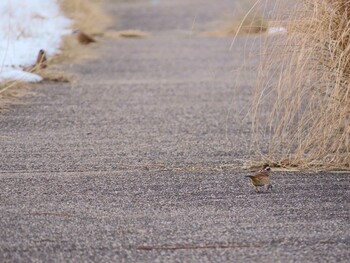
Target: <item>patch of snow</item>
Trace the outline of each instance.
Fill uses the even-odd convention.
[[[287,33],[287,29],[283,27],[269,27],[268,32],[268,34],[275,34],[280,33],[284,34],[282,33]]]
[[[1,71],[0,76],[1,80],[6,82],[7,81],[17,80],[23,82],[38,82],[42,81],[42,77],[36,74],[23,71],[24,70],[14,68],[4,67],[5,68]]]
[[[39,76],[31,78],[28,76],[33,76],[36,74],[25,74],[21,69],[35,64],[38,53],[40,49],[44,50],[49,57],[59,52],[62,36],[70,33],[69,27],[72,21],[64,16],[61,12],[57,0],[0,0],[0,82],[6,80],[15,80],[38,81]]]

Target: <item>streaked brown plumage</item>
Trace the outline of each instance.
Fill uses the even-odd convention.
[[[259,188],[262,187],[266,186],[267,190],[272,189],[270,173],[270,169],[271,170],[268,164],[264,164],[263,169],[252,175],[248,175],[245,177],[249,177],[253,186],[254,186],[257,192],[259,192]]]
[[[42,49],[41,49],[38,54],[37,57],[36,64],[36,68],[46,68],[47,66],[47,59],[45,51]]]
[[[72,32],[74,33],[72,34],[76,35],[79,42],[80,43],[84,45],[87,45],[91,43],[92,43],[97,41],[90,36],[83,32],[79,30],[76,30]]]

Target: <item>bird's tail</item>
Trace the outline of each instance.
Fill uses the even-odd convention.
[[[245,177],[252,178],[254,176],[252,175],[245,175]]]

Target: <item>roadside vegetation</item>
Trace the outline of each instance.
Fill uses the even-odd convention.
[[[102,37],[106,29],[111,22],[111,20],[104,11],[101,5],[104,0],[61,0],[60,3],[63,11],[65,15],[73,20],[72,30],[78,29],[94,37]],[[93,57],[93,52],[90,47],[82,46],[76,39],[75,35],[68,35],[63,38],[62,53],[53,59],[53,62],[64,63],[75,61],[76,62],[80,60]]]
[[[298,0],[287,8],[276,8],[275,22],[285,26],[288,34],[265,38],[255,96],[252,111],[255,150],[262,154],[262,158],[278,165],[288,167],[327,169],[350,169],[350,6],[348,0]],[[286,4],[279,0],[279,7]],[[271,114],[266,115],[266,107]],[[263,150],[263,144],[269,146]]]

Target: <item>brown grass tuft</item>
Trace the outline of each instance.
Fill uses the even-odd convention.
[[[9,107],[9,106],[14,104],[18,104],[20,103],[14,99],[21,97],[22,97],[33,94],[34,93],[29,90],[32,86],[32,84],[20,82],[21,81],[14,81],[10,82],[4,82],[0,83],[0,112],[6,111]]]
[[[142,31],[138,30],[124,30],[120,31],[108,31],[104,33],[104,37],[107,37],[112,39],[125,38],[143,38],[148,36],[148,34]]]
[[[347,0],[299,0],[293,9],[288,9],[288,13],[282,15],[289,20],[288,35],[269,38],[266,43],[265,57],[260,69],[259,83],[253,109],[255,138],[263,139],[264,143],[270,142],[265,157],[277,163],[281,163],[286,166],[298,166],[303,168],[318,167],[325,169],[333,168],[344,169],[350,169],[350,7]],[[271,114],[262,114],[268,110]]]
[[[95,54],[93,49],[89,46],[87,46],[80,44],[74,35],[66,35],[65,37],[64,35],[62,42],[61,53],[49,59],[49,66],[53,64],[65,64],[78,63],[83,61],[87,59],[91,59],[95,57]]]
[[[83,31],[95,36],[99,36],[102,35],[106,27],[111,23],[111,19],[106,15],[101,6],[102,0],[61,0],[60,3],[62,9],[66,15],[75,21],[73,27],[78,28]]]
[[[60,2],[62,10],[70,18],[74,20],[73,28],[75,28],[85,32],[90,35],[97,36],[103,36],[104,33],[107,27],[111,22],[111,18],[106,15],[101,6],[103,2],[102,0],[61,0]],[[63,38],[62,52],[57,56],[51,59],[51,63],[68,63],[77,62],[94,57],[94,53],[91,47],[82,46],[74,35],[68,35]]]
[[[64,71],[62,71],[58,69],[59,70],[43,70],[39,72],[39,74],[43,79],[44,81],[61,82],[70,82],[74,81],[74,77],[70,74]]]

